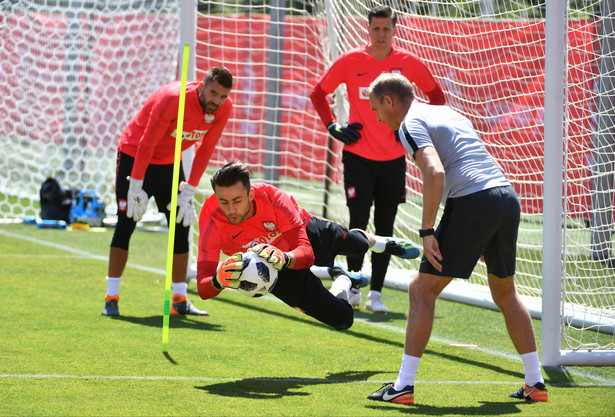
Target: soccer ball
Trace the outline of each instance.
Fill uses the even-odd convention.
[[[253,251],[250,250],[243,254],[243,259],[248,260],[248,264],[241,274],[239,286],[237,289],[240,293],[248,297],[260,297],[270,292],[273,288],[277,280],[278,272],[272,265],[260,257]]]

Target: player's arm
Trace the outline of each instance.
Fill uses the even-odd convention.
[[[291,259],[288,265],[288,268],[293,269],[301,269],[310,268],[314,263],[315,256],[304,226],[300,226],[289,230],[283,233],[284,238],[290,246],[290,247],[295,248],[289,252],[290,258]]]
[[[172,123],[176,122],[178,103],[178,99],[176,100],[172,97],[161,97],[161,101],[157,103],[153,106],[145,129],[139,142],[137,151],[135,157],[133,168],[131,172],[131,178],[142,180],[149,165],[155,149],[158,144],[164,137]]]
[[[444,105],[446,100],[445,101],[445,96],[439,84],[436,81],[436,87],[430,91],[426,91],[425,94],[427,95],[429,102],[429,104],[434,105]]]
[[[155,146],[163,137],[166,131],[166,127],[159,120],[152,116],[157,113],[152,112],[148,120],[146,128],[139,142],[132,170],[129,179],[130,183],[127,198],[127,208],[126,215],[131,218],[136,222],[140,221],[146,211],[149,197],[142,188],[146,170],[152,158]]]
[[[434,227],[444,187],[445,173],[443,166],[435,148],[428,146],[417,149],[413,155],[416,163],[423,175],[423,196],[422,229],[430,229]],[[423,252],[429,261],[438,271],[442,270],[441,264],[442,256],[440,252],[438,243],[434,236],[432,235],[423,237]]]
[[[334,120],[334,116],[331,109],[329,102],[327,98],[328,94],[324,91],[319,81],[311,90],[310,98],[312,102],[314,107],[321,119],[326,128]]]
[[[225,288],[231,288],[235,289],[239,286],[241,274],[248,264],[249,260],[243,258],[243,253],[235,253],[224,260],[216,270],[216,262],[208,261],[201,261],[197,262],[197,288],[202,299],[210,298],[216,296]],[[213,269],[214,272],[212,276],[209,275]]]
[[[214,286],[213,278],[217,271],[218,263],[222,246],[222,238],[213,219],[211,208],[212,202],[216,199],[212,194],[205,202],[200,213],[199,222],[199,227],[197,265],[197,287],[199,295],[202,299],[205,299],[217,296],[222,291],[222,285]]]
[[[363,127],[361,123],[340,124],[335,121],[327,98],[327,94],[318,83],[312,90],[310,97],[315,108],[321,119],[327,128],[331,136],[347,145],[356,142],[361,136],[360,131]]]
[[[414,55],[409,55],[407,63],[410,76],[408,78],[428,97],[429,104],[434,105],[441,105],[445,104],[445,96],[441,87],[430,70],[418,56]]]
[[[215,275],[217,266],[217,262],[211,261],[197,261],[197,288],[199,296],[203,299],[211,298],[217,296],[222,290],[222,288],[218,289],[212,284],[213,276]]]
[[[340,75],[343,71],[341,61],[336,61],[317,83],[313,88],[310,94],[310,98],[315,108],[323,123],[331,135],[345,144],[351,144],[357,141],[361,136],[360,131],[363,127],[360,123],[340,124],[336,122],[327,97],[329,93],[322,84],[327,83],[327,87],[332,89],[328,91],[334,91],[337,86],[343,82]]]
[[[304,269],[312,266],[315,258],[312,247],[310,243],[304,228],[300,226],[282,233],[284,238],[289,245],[295,249],[285,252],[274,245],[268,244],[257,244],[250,249],[268,262],[272,264],[275,269],[280,270],[285,268],[292,269]]]

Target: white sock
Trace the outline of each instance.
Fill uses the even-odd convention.
[[[334,280],[329,291],[337,298],[339,298],[348,301],[350,297],[349,291],[352,285],[352,284],[349,278],[343,275],[341,275]]]
[[[106,278],[107,282],[107,287],[106,294],[109,296],[114,296],[119,294],[119,288],[122,277],[111,277],[107,276]]]
[[[404,353],[398,377],[393,386],[394,389],[398,391],[401,390],[407,386],[413,386],[416,376],[417,371],[421,358],[405,354]]]
[[[322,267],[314,265],[310,267],[310,270],[314,275],[322,280],[323,279],[331,280],[331,276],[329,274],[329,268],[327,267]]]
[[[524,366],[525,380],[525,384],[529,386],[533,386],[538,382],[544,383],[544,379],[542,378],[539,360],[538,356],[536,351],[522,354],[520,356]]]
[[[370,290],[368,294],[368,299],[380,299],[381,297],[381,292],[372,290]]]
[[[375,240],[375,244],[370,248],[373,252],[380,253],[384,252],[384,251],[386,247],[387,238],[385,237],[378,236],[374,236]]]
[[[187,283],[185,282],[172,282],[172,294],[177,294],[185,296],[187,296]]]

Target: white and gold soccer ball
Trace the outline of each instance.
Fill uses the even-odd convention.
[[[248,297],[260,297],[270,292],[277,281],[278,275],[278,271],[269,263],[251,250],[249,250],[243,254],[244,263],[247,258],[248,264],[243,270],[239,279],[240,283],[237,289],[240,293]]]

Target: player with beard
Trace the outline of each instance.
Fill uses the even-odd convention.
[[[244,266],[242,254],[252,249],[279,270],[278,279],[271,293],[291,307],[295,308],[314,318],[339,330],[347,329],[352,325],[354,314],[351,304],[362,286],[367,285],[367,279],[360,274],[354,274],[334,265],[336,255],[364,254],[368,250],[411,259],[421,254],[417,247],[407,240],[375,236],[358,229],[348,230],[345,226],[314,216],[298,205],[292,196],[271,185],[262,183],[251,184],[248,168],[234,159],[212,175],[211,182],[215,194],[209,197],[204,204],[199,217],[199,247],[197,269],[197,288],[201,298],[206,299],[216,296],[226,287],[238,288]],[[321,281],[310,268],[314,265],[328,268],[330,277],[334,280],[330,290],[326,290]],[[220,252],[229,256],[218,269]]]
[[[154,197],[158,208],[169,222],[178,109],[181,83],[176,81],[159,88],[145,102],[141,109],[124,130],[118,145],[116,180],[116,195],[118,207],[118,220],[110,247],[105,305],[102,315],[118,317],[119,286],[128,257],[130,240],[136,225],[146,211],[149,198]],[[193,196],[232,110],[232,101],[229,97],[233,82],[232,75],[226,67],[213,67],[208,70],[201,82],[187,82],[181,151],[195,145],[193,164],[187,182],[180,161],[180,170],[177,221],[174,248],[172,279],[172,303],[170,313],[174,315],[209,315],[194,307],[188,299],[186,278],[189,258],[189,228],[196,219],[196,213],[193,206]]]

